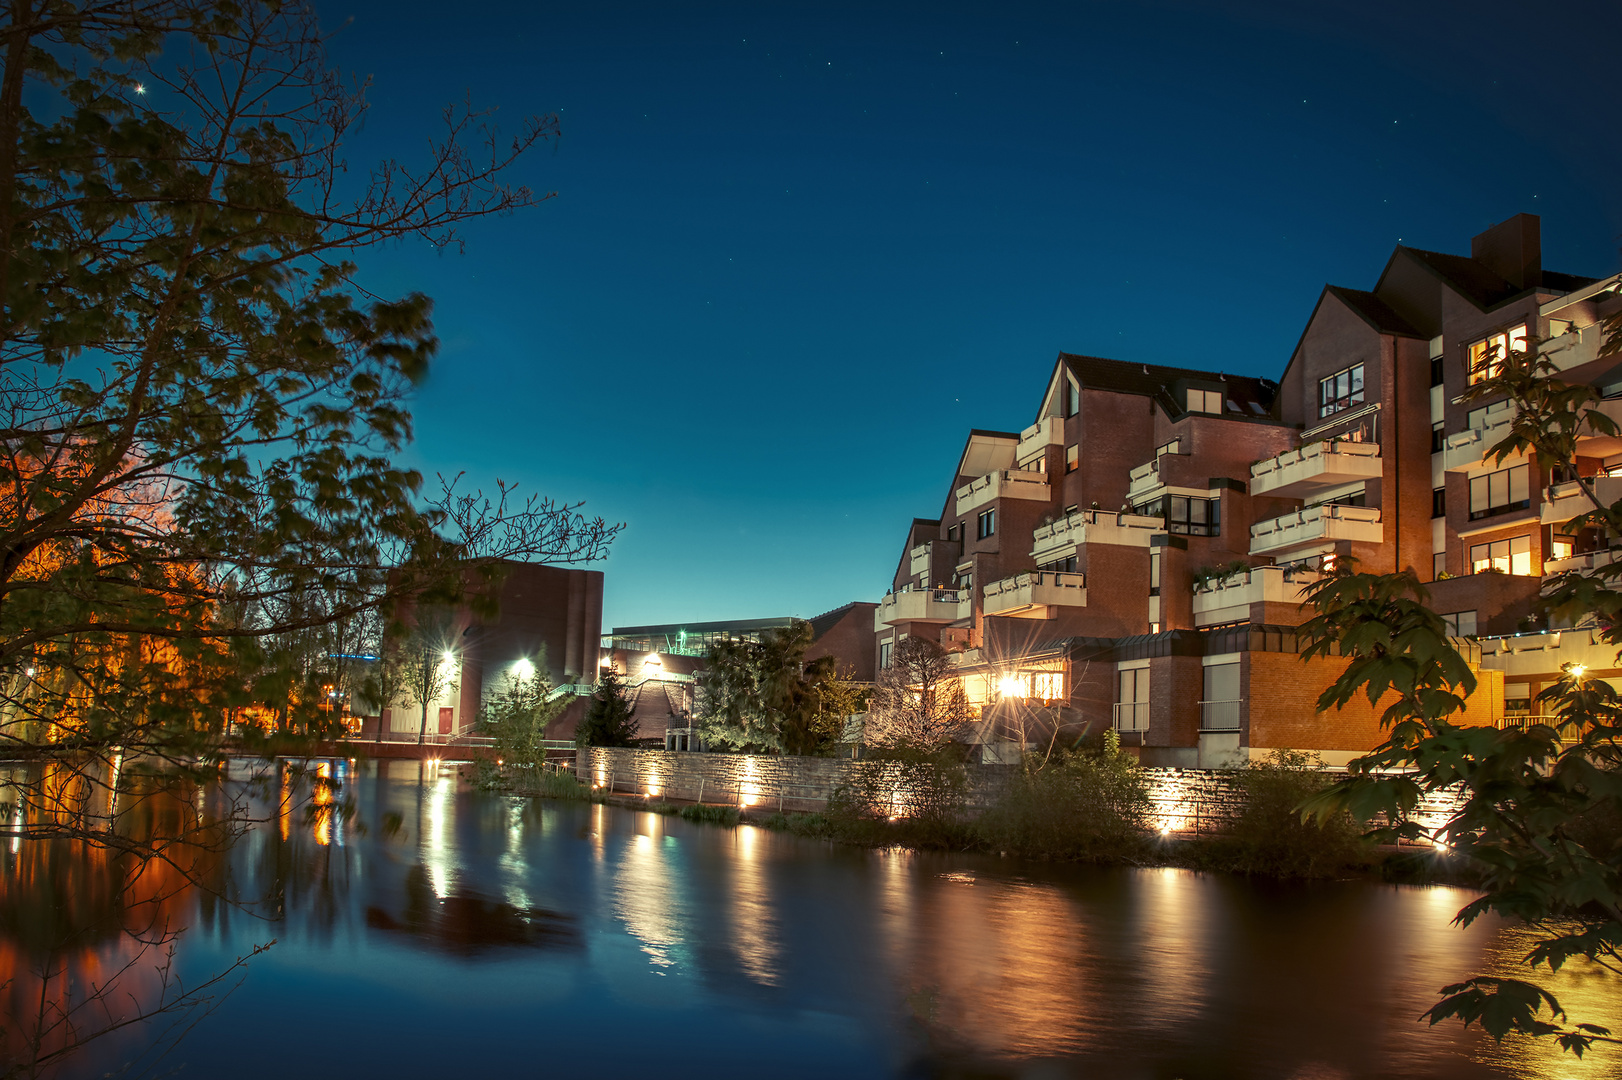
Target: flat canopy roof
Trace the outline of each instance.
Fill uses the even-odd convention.
[[[680,633],[749,632],[791,625],[794,620],[793,616],[747,620],[734,620],[698,623],[683,623],[628,627],[616,627],[609,631],[607,636],[650,636]]]

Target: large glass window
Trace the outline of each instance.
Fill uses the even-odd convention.
[[[1472,477],[1470,481],[1470,521],[1529,507],[1529,466],[1521,465],[1485,475]]]
[[[1187,411],[1192,412],[1221,414],[1223,407],[1223,396],[1221,392],[1196,389],[1188,389],[1187,394]]]
[[[1080,396],[1080,389],[1078,384],[1073,381],[1067,379],[1065,390],[1065,417],[1073,417],[1079,412]]]
[[[1478,632],[1478,612],[1473,610],[1442,615],[1441,617],[1449,637],[1476,637]]]
[[[1320,417],[1326,417],[1336,412],[1364,403],[1364,365],[1357,364],[1320,381]]]
[[[1147,730],[1149,717],[1149,670],[1146,666],[1119,671],[1119,695],[1115,710],[1115,725],[1120,731],[1139,732]]]
[[[1138,508],[1137,513],[1146,516],[1164,518],[1168,532],[1181,535],[1208,536],[1220,536],[1220,498],[1209,499],[1174,495],[1168,495],[1152,500]]]
[[[1510,352],[1524,353],[1526,349],[1527,328],[1524,324],[1489,336],[1469,346],[1467,360],[1468,383],[1472,385],[1498,375],[1501,371],[1504,360]]]
[[[1530,536],[1522,536],[1470,546],[1471,573],[1499,572],[1518,576],[1532,576]]]

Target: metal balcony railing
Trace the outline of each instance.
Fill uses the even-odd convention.
[[[1210,731],[1234,731],[1240,729],[1244,699],[1204,701],[1200,702],[1202,713],[1201,730]]]
[[[1149,702],[1124,702],[1114,704],[1114,727],[1120,732],[1142,732],[1147,730],[1149,719]]]

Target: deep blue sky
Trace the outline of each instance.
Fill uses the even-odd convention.
[[[968,427],[1018,429],[1029,424],[1058,350],[1278,376],[1324,282],[1370,288],[1396,242],[1467,254],[1470,235],[1521,210],[1542,214],[1546,267],[1595,275],[1622,269],[1622,140],[1615,137],[1613,57],[1622,15],[1615,2],[1566,4],[1545,21],[1527,4],[721,5],[427,3],[315,0],[332,41],[334,63],[375,79],[368,122],[350,161],[419,154],[445,103],[470,95],[513,128],[524,114],[558,111],[564,136],[521,167],[522,180],[558,196],[525,213],[468,228],[461,254],[408,245],[371,252],[362,262],[377,289],[431,294],[444,350],[415,406],[419,468],[513,481],[628,524],[607,563],[605,626],[814,613],[884,592],[912,517],[937,514]]]

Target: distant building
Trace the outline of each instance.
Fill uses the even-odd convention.
[[[508,678],[528,678],[543,671],[556,688],[573,687],[584,693],[595,683],[599,666],[604,575],[602,571],[510,562],[496,593],[497,615],[484,620],[466,609],[453,616],[440,662],[445,666],[446,690],[428,705],[428,734],[439,736],[459,734],[474,726],[484,696]],[[422,717],[419,703],[399,700],[382,711],[382,728],[396,737],[417,734]],[[366,731],[377,731],[375,720]]]
[[[1622,366],[1598,355],[1602,319],[1622,309],[1622,274],[1601,281],[1542,269],[1539,218],[1522,214],[1475,236],[1469,257],[1397,247],[1372,291],[1325,287],[1280,380],[1060,353],[1044,385],[1033,425],[1020,432],[971,430],[950,476],[939,516],[910,522],[888,594],[875,612],[875,662],[882,670],[902,639],[926,637],[955,652],[961,680],[983,717],[975,739],[990,748],[1114,727],[1148,764],[1229,765],[1276,748],[1316,750],[1335,763],[1367,750],[1382,739],[1376,712],[1365,705],[1319,715],[1315,698],[1342,670],[1339,661],[1300,662],[1295,627],[1305,619],[1301,593],[1333,560],[1350,556],[1370,572],[1415,568],[1482,675],[1469,721],[1514,724],[1541,687],[1558,676],[1565,651],[1601,678],[1622,675],[1582,631],[1502,639],[1530,629],[1543,575],[1616,561],[1622,540],[1564,526],[1582,510],[1569,479],[1597,475],[1606,501],[1622,498],[1622,439],[1587,437],[1577,459],[1551,474],[1523,456],[1496,463],[1483,458],[1515,415],[1511,402],[1466,403],[1461,396],[1508,350],[1537,340],[1563,379],[1599,387],[1607,415],[1622,420]]]
[[[611,664],[623,676],[639,726],[641,745],[672,750],[702,750],[693,722],[695,684],[710,646],[723,641],[758,641],[763,633],[791,625],[797,619],[787,617],[615,628],[602,638],[602,663]],[[873,613],[879,605],[871,602],[854,602],[806,620],[812,625],[813,641],[806,654],[807,661],[826,656],[835,657],[840,675],[858,682],[872,682],[875,662]],[[563,738],[561,723],[551,729]]]

